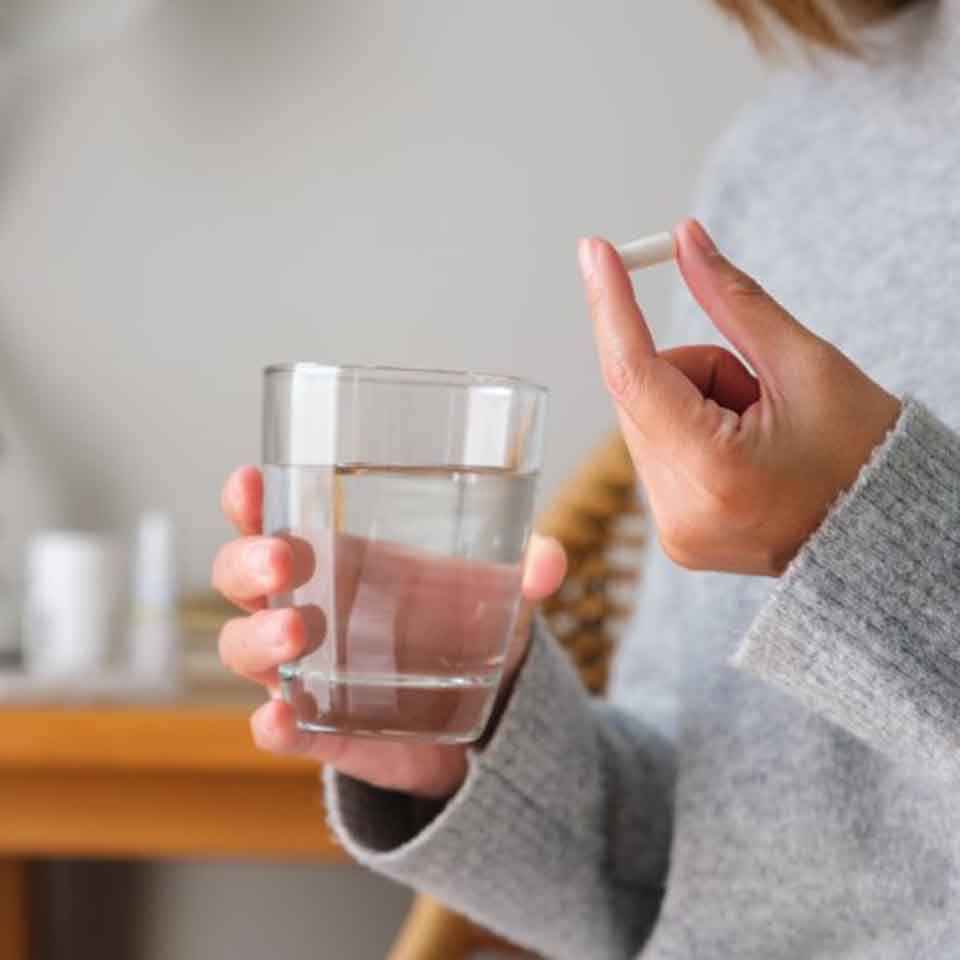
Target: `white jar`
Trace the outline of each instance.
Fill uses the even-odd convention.
[[[62,498],[55,466],[38,446],[31,424],[29,412],[8,403],[3,391],[10,389],[10,382],[4,382],[0,391],[0,520],[0,662],[18,659],[22,646],[26,550],[31,537],[37,532],[62,522]]]
[[[73,677],[94,673],[108,666],[115,638],[122,588],[117,544],[108,537],[73,531],[53,531],[39,534],[32,539],[27,550],[26,577],[24,659],[27,672],[42,676]]]

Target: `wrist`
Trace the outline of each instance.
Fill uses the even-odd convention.
[[[858,478],[877,450],[885,441],[898,422],[904,406],[897,397],[877,386],[874,402],[863,408],[859,429],[849,431],[835,438],[833,461],[836,466],[833,481],[825,493],[811,506],[809,522],[783,553],[777,571],[778,577],[821,526],[836,502],[856,484]]]
[[[467,747],[459,746],[439,746],[434,748],[439,752],[433,764],[423,763],[422,767],[427,776],[410,786],[408,792],[413,796],[424,801],[444,803],[455,795],[465,780],[468,772]]]

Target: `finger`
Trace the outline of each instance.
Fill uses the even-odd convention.
[[[605,379],[609,383],[627,379],[655,358],[656,350],[653,339],[641,310],[636,302],[629,277],[619,257],[609,244],[597,237],[581,239],[579,246],[579,258]]]
[[[556,538],[533,533],[527,548],[522,587],[523,601],[518,612],[505,657],[505,673],[510,675],[524,655],[528,645],[531,624],[535,613],[537,602],[553,594],[560,588],[566,575],[567,559],[565,550]]]
[[[230,542],[221,549],[214,561],[212,580],[214,588],[231,601],[246,610],[258,609],[263,606],[263,599],[266,595],[285,592],[292,588],[293,560],[293,551],[288,543],[280,539],[260,537],[247,537]]]
[[[552,595],[561,585],[566,574],[567,562],[566,553],[563,547],[557,539],[532,533],[527,550],[522,585],[522,592],[525,599],[531,601],[541,600]]]
[[[249,721],[254,740],[259,748],[280,756],[305,756],[319,763],[330,765],[372,785],[424,797],[449,798],[463,780],[467,768],[466,751],[456,746],[397,743],[378,743],[355,737],[301,731],[296,727],[296,710],[283,700],[272,700],[256,710]]]
[[[219,656],[224,665],[239,676],[264,686],[273,687],[277,682],[277,668],[280,664],[294,660],[303,655],[309,645],[305,622],[298,609],[288,608],[275,610],[262,610],[250,616],[230,620],[222,628],[219,639]]]
[[[693,439],[704,439],[716,432],[719,407],[715,404],[708,406],[700,392],[682,373],[656,355],[652,338],[634,297],[628,274],[614,248],[600,238],[590,238],[580,242],[581,267],[587,288],[598,351],[605,382],[618,408],[628,442],[635,453],[642,447],[652,446],[663,456],[670,456],[678,445]]]
[[[694,383],[702,395],[729,409],[741,414],[760,398],[759,383],[735,354],[721,347],[709,345],[699,346],[673,348],[660,353],[660,357],[679,370]]]
[[[237,469],[230,475],[224,485],[221,497],[222,510],[241,535],[254,535],[262,532],[262,505],[263,487],[261,471],[255,467],[248,466]]]
[[[291,705],[280,699],[274,699],[259,707],[252,715],[250,721],[251,730],[255,744],[259,749],[281,756],[315,755],[319,753],[320,738],[316,735],[298,729],[294,710]],[[330,739],[335,741],[340,739],[335,737]]]
[[[275,537],[289,545],[291,553],[291,586],[295,588],[304,585],[313,577],[316,570],[316,552],[312,543],[307,539],[288,533],[278,533]]]
[[[696,220],[687,220],[676,229],[679,266],[690,291],[718,329],[739,350],[762,379],[775,382],[787,362],[795,362],[795,357],[791,357],[791,343],[810,340],[813,336],[759,286],[755,281],[732,264],[721,254],[702,226]]]

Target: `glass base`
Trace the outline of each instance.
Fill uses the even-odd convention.
[[[462,744],[477,741],[484,732],[496,697],[501,673],[499,669],[472,676],[432,676],[401,674],[330,675],[298,670],[296,665],[288,665],[280,670],[281,688],[284,698],[294,709],[298,727],[302,731],[401,741],[447,744]]]
[[[379,729],[365,729],[354,726],[344,727],[312,721],[297,720],[297,729],[303,732],[355,737],[366,739],[386,740],[400,742],[448,745],[465,745],[476,742],[483,734],[485,728],[465,733],[434,733],[403,730]]]

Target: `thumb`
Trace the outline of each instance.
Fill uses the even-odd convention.
[[[524,600],[535,601],[545,599],[557,591],[565,578],[567,567],[566,553],[560,541],[553,537],[533,532],[530,537],[525,562],[522,585]]]
[[[817,339],[763,290],[758,283],[727,260],[697,220],[686,220],[677,227],[675,234],[680,269],[690,291],[716,327],[743,355],[763,382],[776,383],[788,372],[787,363],[795,365],[796,357],[791,358],[791,346]]]

